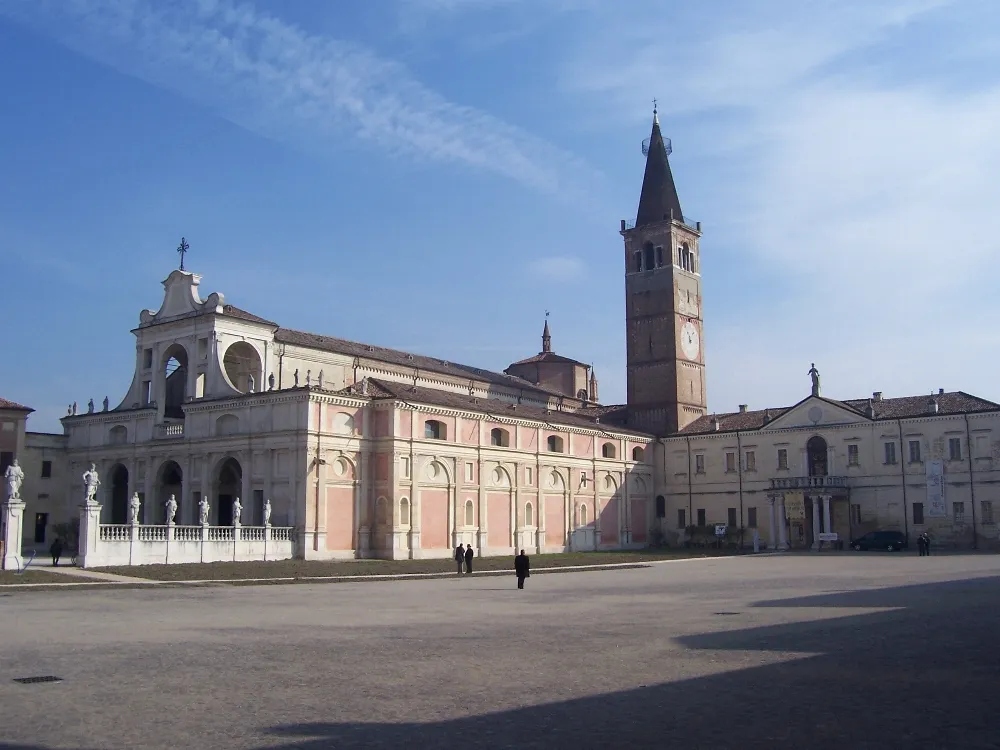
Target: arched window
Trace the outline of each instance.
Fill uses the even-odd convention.
[[[656,246],[656,267],[662,267],[663,265],[664,257],[663,246]]]
[[[465,526],[475,526],[475,517],[474,504],[471,499],[467,499],[465,505]]]
[[[491,446],[509,447],[509,431],[499,428],[493,428],[491,431]]]
[[[377,498],[375,505],[375,514],[376,524],[381,525],[388,525],[392,522],[389,517],[388,502],[384,496],[381,496]]]
[[[425,423],[425,439],[446,440],[447,438],[446,424],[437,420],[427,420]]]
[[[560,453],[564,452],[563,438],[553,435],[548,437],[547,442],[547,447],[549,452],[555,452]]]
[[[650,270],[654,268],[654,246],[649,241],[643,245],[643,266],[645,270]]]
[[[687,271],[692,271],[691,262],[691,255],[688,243],[683,243],[680,250],[680,264],[683,269]]]
[[[656,504],[655,509],[657,518],[665,518],[665,499],[663,495],[658,495],[655,502]]]
[[[524,526],[534,526],[533,507],[531,502],[527,502],[525,506],[524,515]]]
[[[636,272],[642,272],[642,255],[641,251],[636,251],[634,254],[633,270]]]
[[[164,392],[164,416],[171,418],[184,418],[183,405],[186,399],[186,388],[188,361],[187,352],[182,345],[175,343],[169,346],[163,356]]]
[[[633,461],[637,461],[640,462],[644,460],[644,449],[640,446],[633,447],[632,456]]]
[[[588,510],[586,505],[582,504],[579,507],[579,526],[586,526],[588,523]]]
[[[608,458],[612,459],[616,457],[616,448],[613,443],[607,442],[602,445],[602,455],[604,458]]]
[[[410,504],[408,498],[404,497],[400,500],[400,525],[408,526],[411,522]]]

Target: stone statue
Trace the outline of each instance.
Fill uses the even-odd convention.
[[[103,400],[103,411],[105,412],[109,411],[109,400],[107,396],[105,396]]]
[[[7,497],[8,501],[20,501],[20,489],[23,482],[24,475],[23,470],[19,465],[18,459],[14,459],[11,465],[7,467],[5,474],[5,478],[7,482]]]
[[[307,369],[306,378],[306,386],[311,386],[311,369]]]
[[[318,386],[321,390],[323,387],[323,383],[324,375],[323,370],[320,370],[318,377]]]
[[[95,463],[91,463],[89,470],[82,475],[86,490],[86,504],[96,503],[96,495],[97,489],[101,484]]]
[[[67,416],[73,415],[72,414],[72,404],[69,404],[67,408]]]
[[[88,414],[92,414],[95,410],[95,406],[93,398],[91,398],[88,403]]]
[[[269,527],[272,510],[271,502],[270,499],[267,499],[264,504],[263,509],[263,515],[264,525]]]
[[[139,498],[138,492],[135,492],[129,502],[129,524],[135,524],[139,523],[139,514],[141,502]]]
[[[200,524],[205,525],[209,524],[210,505],[207,496],[203,496],[203,498],[199,503]]]
[[[293,374],[294,380],[294,386],[297,387],[299,386],[299,371],[297,367]]]
[[[71,408],[72,410],[72,415],[76,415],[78,410],[77,402],[73,401]]]
[[[255,392],[255,380],[252,374],[248,376],[248,384],[247,393],[251,393]]]
[[[174,521],[178,506],[177,502],[174,495],[170,495],[165,504],[166,524],[172,524]]]
[[[240,524],[240,519],[242,511],[242,506],[239,497],[234,499],[232,507],[233,525],[235,526]]]
[[[820,372],[815,368],[815,363],[811,363],[811,368],[808,374],[810,375],[812,383],[812,396],[820,396]]]
[[[274,390],[275,384],[275,377],[272,372],[268,377],[268,390]]]

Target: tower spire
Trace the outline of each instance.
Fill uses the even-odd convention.
[[[552,351],[551,346],[551,338],[548,320],[549,313],[546,310],[546,316],[542,336],[542,353],[547,353]]]
[[[646,151],[647,159],[635,226],[638,227],[671,219],[682,220],[682,213],[668,158],[669,150],[661,132],[657,108],[654,101],[652,130]]]

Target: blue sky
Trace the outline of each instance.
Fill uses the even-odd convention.
[[[657,96],[685,214],[701,220],[709,408],[716,411],[784,405],[807,394],[809,364],[816,361],[828,396],[853,399],[881,389],[888,396],[962,389],[997,400],[999,195],[1000,5],[990,0],[705,0],[697,4],[658,0],[393,0],[318,3],[311,0],[0,0],[0,230],[5,238],[2,319],[7,320],[0,395],[35,407],[29,429],[56,430],[69,402],[123,397],[135,362],[132,329],[141,309],[157,307],[182,234],[192,244],[187,266],[203,275],[202,288],[280,324],[498,369],[538,350],[544,311],[550,309],[555,351],[595,364],[605,403],[625,397],[621,220],[634,217],[643,168],[639,142],[649,134],[651,99]]]

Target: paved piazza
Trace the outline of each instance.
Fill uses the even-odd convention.
[[[520,748],[708,747],[995,748],[1000,742],[997,708],[1000,555],[940,556],[845,554],[672,562],[638,570],[536,575],[520,593],[513,577],[346,584],[99,590],[1,594],[0,600],[0,747],[5,748]],[[13,678],[57,674],[61,683],[21,685]]]

